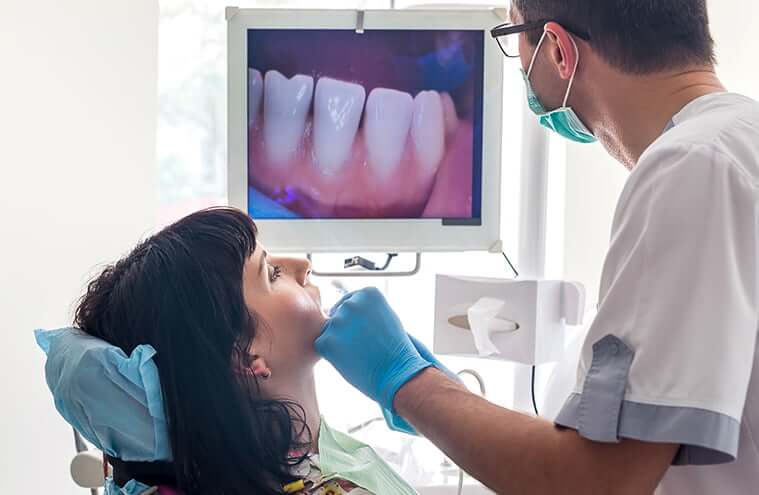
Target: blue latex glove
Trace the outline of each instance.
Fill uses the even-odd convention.
[[[333,308],[330,313],[332,319],[325,324],[322,334],[315,342],[316,350],[336,367],[344,378],[365,394],[379,403],[388,426],[397,431],[416,434],[414,428],[394,412],[392,405],[395,394],[405,383],[427,367],[433,366],[443,371],[454,379],[459,379],[449,370],[419,341],[405,332],[400,321],[381,293],[375,288],[367,288],[344,296]]]
[[[413,336],[409,334],[409,337],[422,358],[429,362],[431,365],[447,374],[452,379],[462,384],[461,379],[454,373],[441,363],[428,348]],[[415,428],[408,423],[404,418],[398,415],[393,410],[383,409],[382,412],[388,427],[395,431],[416,435],[418,434]]]
[[[333,310],[331,319],[327,321],[315,343],[316,350],[336,368],[346,380],[385,409],[393,411],[393,399],[397,391],[409,380],[432,364],[421,356],[402,326],[400,321],[379,290],[375,288],[366,288],[347,295]]]
[[[442,364],[426,346],[413,336],[409,334],[409,337],[422,358],[426,360],[436,368],[444,372],[451,378],[457,381],[461,381],[458,376]]]

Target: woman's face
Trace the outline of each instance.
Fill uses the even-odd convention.
[[[297,373],[309,370],[319,359],[314,349],[314,341],[318,337],[327,318],[322,308],[319,289],[310,282],[311,265],[307,259],[279,257],[268,254],[261,244],[257,243],[256,249],[246,262],[243,273],[243,293],[247,308],[255,317],[257,328],[251,351],[264,359],[267,367],[280,376],[285,373]]]

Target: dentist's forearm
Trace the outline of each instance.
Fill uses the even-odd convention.
[[[431,368],[421,373],[401,388],[395,398],[394,405],[397,411],[468,473],[496,492],[506,494],[623,494],[652,494],[677,451],[677,445],[624,441],[618,444],[600,444],[583,439],[575,431],[558,429],[552,423],[499,407],[467,391],[437,370]]]

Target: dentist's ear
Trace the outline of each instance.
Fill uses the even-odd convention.
[[[555,22],[548,22],[545,27],[546,37],[544,50],[547,50],[548,55],[558,71],[561,78],[565,80],[569,80],[574,72],[578,62],[579,48],[573,36],[559,24]]]

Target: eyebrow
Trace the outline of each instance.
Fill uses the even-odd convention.
[[[265,261],[268,256],[267,250],[263,250],[261,258],[260,257],[259,270],[258,269],[259,276],[262,272],[264,267]]]

